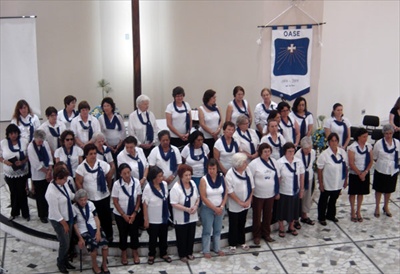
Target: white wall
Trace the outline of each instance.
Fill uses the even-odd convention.
[[[324,12],[324,20],[328,23],[324,28],[324,46],[322,50],[320,80],[319,89],[320,95],[318,101],[318,114],[329,116],[334,103],[339,102],[344,105],[344,115],[348,117],[353,125],[362,125],[362,116],[361,111],[365,110],[367,114],[380,116],[382,120],[388,120],[389,112],[400,95],[399,62],[400,58],[399,15],[399,1],[325,1]]]

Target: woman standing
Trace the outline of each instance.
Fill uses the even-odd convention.
[[[173,210],[175,229],[177,244],[178,254],[182,262],[187,262],[187,260],[194,260],[193,251],[194,241],[195,237],[196,223],[198,220],[197,210],[200,202],[200,197],[196,185],[191,179],[193,171],[189,165],[183,164],[178,168],[178,175],[180,179],[171,190],[170,195],[170,200]]]
[[[286,142],[286,140],[280,132],[279,134],[278,127],[278,123],[276,120],[272,120],[270,119],[267,124],[268,130],[268,134],[262,137],[260,143],[267,143],[271,146],[272,150],[272,152],[271,157],[277,160],[283,156],[283,146]]]
[[[46,109],[45,113],[48,120],[42,124],[39,128],[39,129],[43,130],[46,134],[46,140],[49,144],[51,151],[52,155],[54,155],[54,153],[61,145],[60,138],[61,134],[66,130],[65,124],[57,120],[57,109],[51,106]]]
[[[26,192],[26,185],[29,171],[27,163],[28,162],[27,149],[28,144],[26,140],[20,138],[20,130],[16,124],[9,124],[6,129],[6,139],[2,140],[0,144],[0,160],[3,164],[4,178],[10,190],[11,212],[9,220],[11,221],[21,214],[28,221],[30,221],[30,217],[27,197]]]
[[[167,253],[168,243],[167,239],[168,227],[168,219],[170,215],[168,208],[168,192],[167,183],[163,179],[164,177],[163,172],[158,166],[151,166],[149,170],[148,179],[148,183],[145,187],[142,198],[144,215],[144,227],[146,228],[149,235],[149,243],[148,264],[150,265],[154,264],[157,244],[159,248],[160,259],[161,258],[168,263],[172,262],[172,260]]]
[[[259,245],[260,243],[260,239],[263,238],[268,242],[272,242],[276,241],[270,237],[271,231],[270,225],[271,224],[274,201],[279,199],[279,183],[280,173],[278,164],[276,160],[270,157],[272,150],[271,145],[264,143],[257,149],[259,157],[250,162],[249,168],[253,175],[254,185],[254,190],[252,202],[253,214],[253,238],[254,244]]]
[[[372,160],[373,158],[372,147],[367,141],[368,137],[368,131],[364,128],[359,128],[356,133],[354,138],[355,142],[348,147],[348,155],[350,171],[349,172],[349,187],[348,191],[350,204],[351,208],[351,221],[356,222],[362,222],[363,220],[361,213],[361,207],[363,200],[363,195],[366,195],[370,193],[370,172],[369,172],[372,167],[373,162]],[[357,211],[354,210],[355,202],[356,194],[357,196]]]
[[[31,142],[33,138],[34,131],[39,128],[40,124],[39,119],[37,115],[33,114],[27,101],[23,100],[19,100],[16,105],[14,111],[11,121],[12,124],[16,124],[19,128],[21,133],[20,136],[27,141],[27,143]]]
[[[116,108],[114,101],[111,97],[104,97],[101,103],[101,106],[104,113],[99,118],[99,120],[101,131],[104,135],[107,146],[111,149],[112,154],[115,155],[122,149],[123,141],[125,137],[125,129],[124,122],[122,116],[114,112]]]
[[[69,95],[64,98],[64,104],[65,108],[59,111],[58,112],[58,121],[63,122],[66,127],[66,129],[70,129],[72,119],[78,115],[78,114],[75,110],[76,103],[77,99],[73,95]]]
[[[139,180],[133,177],[132,177],[130,165],[124,163],[119,166],[118,171],[120,179],[114,182],[111,196],[112,196],[114,207],[113,211],[119,232],[119,247],[121,251],[121,262],[124,266],[128,264],[127,255],[127,251],[128,245],[127,241],[128,235],[130,238],[130,247],[132,250],[133,260],[135,264],[139,264],[140,262],[138,251],[139,243],[139,236],[137,215],[140,209],[142,193],[141,186]]]
[[[138,142],[138,146],[143,149],[143,152],[147,158],[150,152],[155,145],[157,134],[159,130],[156,121],[155,115],[149,110],[150,98],[143,94],[136,98],[136,103],[137,109],[129,115],[129,119],[128,132],[130,136],[134,136]]]
[[[72,208],[72,200],[74,199],[74,195],[65,184],[67,181],[69,174],[68,170],[63,165],[55,167],[53,175],[54,180],[49,185],[45,194],[45,198],[49,206],[49,210],[48,214],[51,224],[56,232],[59,243],[59,246],[57,262],[57,267],[61,273],[68,273],[68,269],[75,269],[75,267],[68,262],[68,253],[75,214]]]
[[[280,130],[281,128],[281,132],[287,142],[293,142],[296,148],[299,144],[300,140],[300,131],[299,126],[296,120],[291,119],[289,116],[290,109],[290,105],[286,102],[280,102],[278,105],[278,111],[280,115],[281,119],[279,125]]]
[[[52,179],[52,172],[53,160],[50,148],[46,140],[46,135],[44,131],[39,129],[34,132],[33,140],[28,146],[28,153],[32,177],[32,191],[36,196],[36,200],[38,215],[42,223],[48,223],[48,204],[45,198],[46,191],[49,183]]]
[[[100,125],[97,119],[91,115],[89,115],[90,107],[87,101],[81,101],[78,106],[79,114],[72,120],[71,125],[71,130],[75,133],[75,137],[76,145],[83,149],[86,144],[90,143],[94,133],[101,131]]]
[[[313,125],[314,121],[313,120],[313,116],[307,109],[307,103],[304,97],[297,97],[293,103],[292,112],[290,113],[290,117],[293,121],[297,121],[297,122],[300,126],[300,140],[304,138],[306,136],[310,137],[312,133]]]
[[[351,137],[350,130],[351,125],[348,119],[344,117],[343,116],[343,106],[339,103],[337,103],[333,105],[333,109],[331,115],[331,117],[325,121],[324,128],[325,132],[325,136],[329,136],[331,132],[332,133],[337,133],[337,135],[341,137],[340,138],[341,142],[340,141],[339,145],[341,148],[346,149],[349,143]]]
[[[192,126],[191,109],[190,105],[186,102],[184,102],[185,92],[182,87],[179,86],[174,88],[172,94],[174,101],[168,105],[165,111],[166,117],[167,126],[171,133],[171,144],[179,148],[181,148],[188,143],[188,139]]]
[[[319,188],[321,193],[318,203],[318,220],[321,225],[325,226],[327,225],[326,220],[330,220],[334,222],[338,222],[336,215],[336,203],[342,188],[347,188],[347,168],[348,158],[346,152],[339,145],[339,137],[337,133],[331,133],[328,137],[328,148],[321,153],[317,160]]]
[[[204,257],[208,259],[211,258],[210,250],[211,234],[213,237],[213,251],[219,255],[217,256],[224,256],[225,254],[220,247],[220,239],[222,227],[222,221],[225,211],[224,209],[227,201],[227,192],[225,189],[225,182],[222,174],[218,173],[217,162],[215,159],[210,159],[207,165],[207,174],[200,180],[200,194],[202,202],[201,217],[203,227],[202,236],[202,250]]]
[[[219,137],[223,124],[223,122],[219,108],[216,104],[216,92],[210,89],[205,91],[203,97],[203,105],[198,108],[199,116],[200,130],[204,135],[204,139],[205,137],[204,143],[207,144],[210,150],[210,158],[213,158],[213,148],[216,141]]]
[[[235,99],[230,102],[229,103],[226,112],[226,117],[225,121],[230,121],[236,124],[236,120],[239,115],[242,114],[246,115],[249,119],[249,126],[251,126],[252,122],[252,114],[251,109],[249,104],[244,98],[245,92],[242,86],[236,86],[233,90],[233,94],[234,98]]]
[[[97,210],[101,225],[106,235],[109,242],[112,242],[113,238],[113,234],[110,204],[110,193],[112,176],[109,164],[101,160],[98,160],[96,156],[97,155],[96,146],[93,144],[87,144],[84,148],[84,153],[86,158],[78,167],[75,174],[75,182],[77,189],[83,188],[87,191],[89,200],[93,202]]]
[[[248,158],[246,154],[242,153],[237,153],[232,156],[233,163],[232,168],[227,173],[225,178],[226,182],[226,186],[228,194],[229,206],[228,212],[229,216],[229,227],[228,240],[231,252],[235,252],[237,245],[241,245],[241,248],[246,251],[249,250],[249,246],[245,244],[245,228],[247,213],[251,205],[254,186],[253,176],[249,168],[247,170],[247,162]]]
[[[203,143],[204,139],[203,133],[197,130],[190,134],[189,139],[189,144],[184,147],[181,154],[186,164],[192,167],[192,179],[195,183],[198,189],[200,180],[205,174],[206,170],[207,162],[209,158],[210,151],[207,145]]]
[[[288,232],[295,236],[299,235],[295,227],[295,221],[299,219],[300,215],[300,201],[303,197],[304,191],[304,172],[305,172],[303,164],[298,159],[294,157],[295,153],[295,147],[293,143],[289,142],[283,146],[283,154],[285,155],[278,160],[280,168],[281,179],[280,188],[280,198],[278,202],[277,212],[277,216],[279,223],[279,237],[285,237],[284,220],[288,223]]]
[[[248,163],[252,160],[257,157],[257,148],[259,144],[259,139],[257,134],[255,130],[249,128],[249,118],[245,115],[239,115],[236,120],[237,126],[235,133],[233,134],[233,138],[239,143],[239,147],[240,151],[246,154],[248,158]]]
[[[260,138],[262,137],[263,133],[264,126],[266,126],[271,110],[276,110],[277,106],[277,104],[271,100],[272,93],[271,93],[270,89],[266,88],[262,88],[261,94],[262,102],[258,103],[254,111],[256,130],[259,137]]]
[[[214,157],[217,161],[219,167],[224,175],[231,168],[232,164],[232,158],[231,160],[232,155],[240,151],[239,145],[237,141],[233,139],[233,135],[235,131],[235,126],[232,122],[228,121],[223,124],[223,134],[216,142],[213,149],[214,153]]]
[[[393,126],[389,124],[383,126],[382,131],[385,137],[375,143],[373,151],[373,157],[376,162],[375,167],[373,185],[373,189],[375,189],[375,198],[376,200],[375,217],[380,217],[379,209],[382,192],[384,195],[384,200],[383,213],[389,217],[393,216],[389,210],[389,202],[391,194],[396,190],[396,185],[399,172],[399,163],[400,142],[396,139],[393,138],[394,130]]]
[[[394,128],[394,133],[393,137],[399,140],[400,140],[400,97],[399,97],[396,102],[393,108],[391,109],[389,117],[389,122]]]
[[[60,161],[64,162],[67,166],[69,172],[71,177],[75,178],[75,174],[76,170],[79,165],[83,160],[83,150],[79,147],[75,145],[75,137],[74,132],[70,130],[67,130],[62,133],[60,137],[62,146],[55,151],[55,161],[56,163]]]

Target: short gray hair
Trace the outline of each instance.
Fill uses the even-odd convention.
[[[82,188],[82,189],[77,190],[75,194],[75,201],[79,201],[81,198],[85,198],[88,197],[88,194],[86,190]]]
[[[306,136],[302,138],[300,142],[301,148],[308,148],[312,147],[313,144],[312,139],[312,138],[308,136]]]
[[[236,121],[236,125],[238,126],[242,124],[246,124],[245,123],[246,120],[248,124],[249,120],[249,117],[247,115],[243,114],[242,114],[238,116]]]
[[[105,135],[101,132],[95,132],[92,137],[92,141],[95,142],[100,138],[104,138],[102,139],[106,140]]]
[[[146,95],[142,94],[143,95],[138,96],[136,100],[136,107],[140,107],[138,106],[143,102],[150,102],[150,98]]]
[[[237,168],[241,166],[245,163],[247,163],[247,155],[241,152],[237,153],[235,153],[232,157],[232,167],[236,169]]]
[[[37,140],[44,140],[42,141],[46,140],[46,135],[45,131],[41,130],[42,129],[39,129],[35,130],[33,134],[33,138]]]
[[[390,124],[385,124],[387,125],[383,125],[382,130],[382,131],[385,135],[385,132],[392,131],[390,132],[394,133],[394,127]]]

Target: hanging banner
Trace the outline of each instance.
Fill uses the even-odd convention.
[[[290,101],[309,92],[310,90],[310,75],[312,35],[312,26],[303,26],[308,28],[302,29],[300,25],[293,29],[286,27],[279,29],[273,26],[272,33],[271,58],[271,90],[273,95],[277,96]]]

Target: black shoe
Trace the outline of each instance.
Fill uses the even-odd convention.
[[[30,216],[29,216],[25,218],[24,216],[24,218],[28,223],[30,220]]]
[[[43,223],[48,223],[48,218],[44,217],[39,219],[41,220],[40,221]]]
[[[57,265],[58,268],[61,273],[69,273],[69,272],[65,266],[63,265]]]
[[[321,225],[326,226],[327,224],[328,223],[324,220],[320,220],[319,222]]]
[[[65,264],[66,269],[76,269],[76,267],[72,265],[72,264],[67,261]]]
[[[327,219],[336,223],[340,221],[335,217],[333,218],[327,218]]]
[[[8,220],[8,221],[12,221],[17,217],[13,216],[10,216]]]

